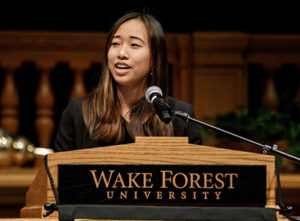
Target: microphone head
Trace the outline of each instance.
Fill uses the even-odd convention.
[[[157,94],[161,96],[162,97],[163,95],[162,90],[157,86],[152,86],[150,87],[146,90],[145,95],[146,100],[150,103],[152,103],[152,98],[154,94]]]

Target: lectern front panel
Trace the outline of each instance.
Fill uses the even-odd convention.
[[[230,206],[265,206],[266,202],[266,167],[258,165],[135,165],[88,165],[84,164],[76,165],[59,165],[58,175],[59,197],[60,204],[81,204],[142,205],[198,205],[211,206],[215,205]]]

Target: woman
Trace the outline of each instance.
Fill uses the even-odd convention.
[[[103,146],[134,142],[134,136],[189,136],[189,143],[201,144],[200,130],[198,126],[180,119],[172,119],[172,122],[168,124],[163,123],[155,112],[153,105],[147,102],[144,97],[145,91],[149,86],[155,85],[163,89],[163,94],[166,94],[167,74],[167,65],[166,42],[162,28],[160,24],[156,19],[149,15],[141,13],[128,13],[119,19],[114,25],[109,33],[106,46],[103,73],[98,86],[91,94],[84,98],[72,99],[63,113],[58,132],[56,137],[55,146],[56,151],[60,151]],[[194,117],[193,106],[169,97],[165,99],[173,109],[186,112]]]

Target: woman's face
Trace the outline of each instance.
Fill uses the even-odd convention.
[[[108,52],[108,66],[111,73],[113,77],[118,84],[122,86],[131,87],[142,86],[146,87],[147,77],[150,71],[151,67],[151,55],[148,34],[145,24],[141,21],[137,19],[133,19],[123,23],[117,30],[114,35]]]

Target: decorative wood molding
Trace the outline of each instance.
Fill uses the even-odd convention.
[[[213,32],[196,32],[193,34],[194,58],[194,64],[197,66],[226,65],[244,65],[245,63],[244,52],[247,47],[248,43],[248,35],[243,33],[235,32],[231,33]]]
[[[105,33],[58,32],[31,32],[17,31],[13,32],[7,31],[0,31],[0,61],[4,58],[9,60],[14,59],[18,59],[24,61],[51,60],[57,62],[80,61],[87,61],[98,62],[103,60],[103,54],[107,34]]]

